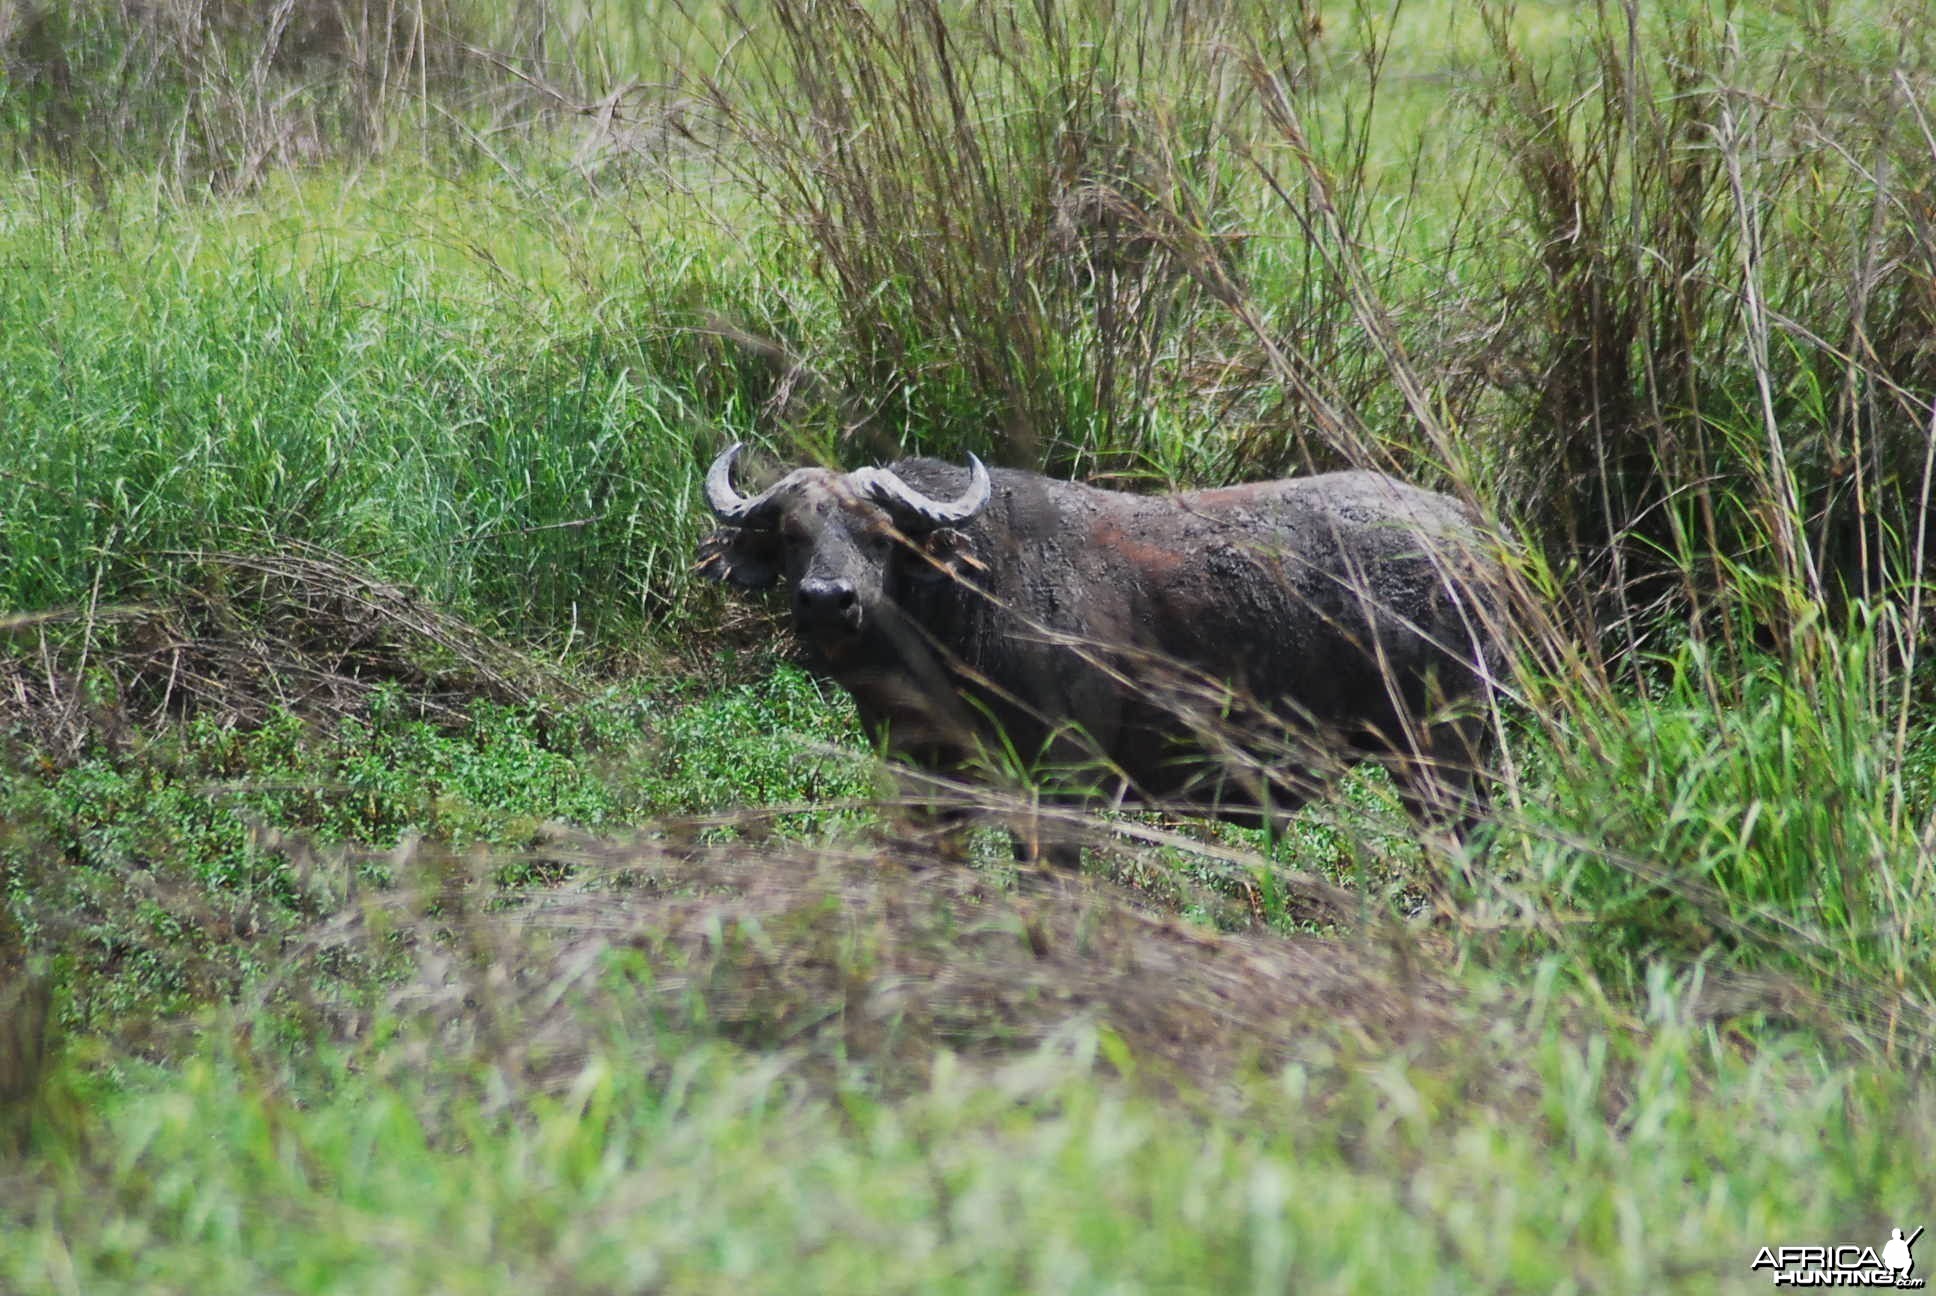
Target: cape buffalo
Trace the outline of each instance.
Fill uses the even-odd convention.
[[[804,466],[749,498],[732,484],[737,443],[715,459],[705,481],[708,502],[723,524],[702,542],[698,572],[746,590],[787,585],[794,627],[814,668],[852,692],[865,728],[890,751],[928,770],[953,774],[985,768],[991,753],[1060,771],[1048,785],[1059,798],[1106,797],[1254,822],[1290,811],[1341,767],[1368,757],[1386,762],[1416,818],[1461,830],[1481,806],[1475,775],[1490,729],[1488,705],[1501,662],[1494,596],[1498,564],[1471,511],[1456,501],[1369,471],[1352,471],[1168,495],[1132,495],[1016,471],[917,459],[846,473]],[[1079,849],[1060,842],[1049,853],[1066,864]]]

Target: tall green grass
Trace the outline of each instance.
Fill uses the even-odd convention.
[[[1727,664],[1696,642],[1654,661],[1641,695],[1596,713],[1582,706],[1541,741],[1524,746],[1520,805],[1503,815],[1473,898],[1477,910],[1519,915],[1537,947],[1556,941],[1613,984],[1631,989],[1655,963],[1704,964],[1719,973],[1774,974],[1759,1006],[1779,1015],[1796,1013],[1832,1030],[1861,1031],[1888,1021],[1924,1032],[1936,1023],[1936,983],[1930,975],[1936,912],[1928,850],[1932,753],[1925,732],[1897,732],[1897,699],[1877,690],[1873,655],[1885,646],[1873,631],[1857,627],[1845,634],[1819,634],[1806,677],[1769,655]]]
[[[481,517],[408,565],[481,584],[474,607],[511,599],[534,577],[547,617],[572,603],[529,567],[505,582],[463,549],[506,531],[561,560],[579,518],[614,509],[633,546],[585,546],[587,591],[649,541],[634,516],[660,519],[668,556],[691,539],[677,454],[697,465],[721,415],[762,428],[786,454],[878,458],[906,448],[987,455],[1134,483],[1218,480],[1349,461],[1460,484],[1540,543],[1585,629],[1636,644],[1641,621],[1666,611],[1708,618],[1755,592],[1732,568],[1769,574],[1784,593],[1748,613],[1776,636],[1801,604],[1901,595],[1927,529],[1928,239],[1919,211],[1936,170],[1936,144],[1917,92],[1932,72],[1908,9],[1858,5],[1839,24],[1804,12],[1759,22],[1694,6],[1578,13],[1352,8],[1340,15],[1249,3],[1136,11],[1087,0],[1050,9],[801,5],[653,15],[663,44],[613,39],[619,63],[591,61],[582,40],[619,19],[596,5],[467,11],[537,102],[520,131],[500,130],[460,77],[435,104],[454,137],[439,147],[435,230],[511,327],[465,348],[439,301],[417,302],[413,252],[344,292],[324,265],[297,283],[248,275],[248,248],[228,246],[237,280],[145,275],[150,301],[34,299],[88,291],[88,247],[121,257],[113,209],[131,158],[59,201],[17,167],[9,210],[26,268],[83,252],[75,285],[18,275],[12,320],[166,319],[165,294],[238,303],[226,325],[185,301],[184,355],[99,357],[96,370],[181,369],[183,403],[250,402],[195,378],[341,370],[379,322],[429,409],[484,432],[475,487],[446,468],[366,455],[397,491],[455,489]],[[264,433],[236,432],[239,490],[280,490],[294,507],[337,467],[302,409]],[[84,417],[108,439],[146,406],[41,410],[50,360],[22,342],[26,386],[11,415],[38,430]],[[314,223],[316,200],[390,230],[384,181],[366,201],[314,187],[291,209],[269,170],[245,191],[288,223]],[[141,531],[166,495],[88,506],[106,525]],[[670,558],[651,553],[639,587],[660,600],[678,596]],[[72,555],[45,589],[76,599],[92,578]],[[439,392],[471,369],[495,389],[477,406]],[[296,352],[275,297],[314,302]],[[555,460],[561,480],[516,484],[517,465]],[[640,462],[597,463],[620,425]],[[543,31],[575,34],[555,60],[531,53]],[[413,169],[424,161],[393,140],[375,165]],[[339,517],[324,530],[367,541],[372,522]],[[579,134],[535,129],[576,104]],[[493,213],[489,236],[453,214],[471,204]],[[454,12],[428,25],[467,49]],[[195,243],[192,202],[167,236]],[[341,140],[307,166],[361,157]],[[329,395],[295,384],[289,399],[314,408]],[[154,466],[125,475],[138,491],[161,477]],[[640,332],[671,343],[635,356]]]
[[[216,214],[164,206],[101,215],[15,212],[0,242],[11,270],[0,287],[0,354],[8,451],[0,472],[0,603],[19,611],[71,607],[93,595],[109,604],[168,597],[170,583],[201,550],[257,551],[304,544],[341,554],[486,624],[540,639],[579,627],[665,622],[674,611],[696,531],[694,457],[710,445],[747,384],[659,311],[699,315],[681,302],[696,286],[678,278],[710,245],[663,248],[667,279],[598,318],[580,319],[549,290],[504,270],[521,252],[557,259],[540,234],[521,247],[487,229],[454,267],[426,240],[305,228],[325,187],[283,190],[239,212]],[[335,199],[375,207],[390,199],[345,180]],[[485,192],[433,190],[433,202],[460,203]],[[21,182],[17,203],[46,187]]]

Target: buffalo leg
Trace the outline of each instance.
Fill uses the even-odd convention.
[[[1447,831],[1461,843],[1486,813],[1488,805],[1486,778],[1491,731],[1485,717],[1476,715],[1439,723],[1427,731],[1421,750],[1400,751],[1384,759],[1395,778],[1402,803],[1421,829]]]
[[[1073,797],[1044,797],[1043,804],[1052,813],[1026,812],[1012,817],[1010,828],[1014,856],[1018,863],[1048,865],[1073,871],[1080,870],[1083,845],[1064,816],[1053,812],[1058,808],[1081,804],[1081,799]]]
[[[1071,871],[1080,871],[1083,849],[1080,842],[1048,840],[1037,834],[1013,829],[1011,833],[1014,856],[1019,864],[1043,864]]]

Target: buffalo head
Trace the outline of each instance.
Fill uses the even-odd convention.
[[[792,623],[804,642],[835,656],[884,616],[901,581],[946,578],[961,537],[954,529],[967,523],[987,504],[991,491],[988,471],[972,454],[966,491],[955,500],[935,500],[885,468],[866,468],[845,474],[813,466],[794,470],[754,497],[740,494],[732,483],[732,466],[742,446],[736,442],[716,458],[706,477],[707,501],[723,525],[701,543],[698,573],[746,589],[768,588],[783,578],[791,589]]]

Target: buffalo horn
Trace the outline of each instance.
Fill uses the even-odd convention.
[[[968,454],[970,481],[964,494],[952,501],[939,501],[921,493],[886,468],[865,468],[850,474],[850,480],[857,489],[894,513],[935,527],[955,525],[969,520],[984,507],[990,498],[991,486],[988,470],[975,455]]]
[[[739,494],[732,485],[731,474],[733,462],[745,443],[735,442],[724,450],[713,462],[707,474],[705,485],[707,499],[711,508],[723,521],[744,526],[757,526],[766,520],[762,516],[774,495],[793,478],[789,475],[756,496],[748,497]]]

